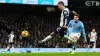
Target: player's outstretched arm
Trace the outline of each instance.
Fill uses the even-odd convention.
[[[64,22],[66,23],[63,24],[63,28],[67,28],[67,26],[69,23],[70,19],[68,15],[69,15],[69,12],[66,10],[63,11],[64,19],[65,19]]]
[[[81,23],[81,28],[83,36],[84,36],[85,42],[87,42],[85,30],[83,23]]]
[[[72,11],[75,16],[76,14],[78,13],[74,11],[74,10]]]
[[[71,26],[72,20],[71,20],[68,25],[67,28],[69,28]]]
[[[74,11],[70,11],[70,14],[72,14],[76,15],[77,13],[77,12],[73,10]]]
[[[89,39],[91,37],[91,33],[89,33],[88,35]]]
[[[96,41],[98,36],[96,32]]]

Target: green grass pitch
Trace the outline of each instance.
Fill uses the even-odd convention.
[[[8,53],[10,54],[4,53],[0,54],[0,56],[100,56],[100,52],[78,52],[74,54],[67,53],[63,52],[65,53]]]

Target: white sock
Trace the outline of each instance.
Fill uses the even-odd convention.
[[[96,45],[94,45],[93,50],[94,51],[95,51]]]
[[[88,45],[88,47],[87,51],[89,51],[90,47],[90,45]]]
[[[12,46],[11,51],[13,54],[14,50],[14,47]]]
[[[4,50],[6,51],[11,47],[8,47]]]
[[[51,35],[47,36],[44,40],[43,38],[42,42],[46,42],[48,40],[52,38],[52,36]]]
[[[71,54],[74,54],[75,52],[75,50],[72,50]]]

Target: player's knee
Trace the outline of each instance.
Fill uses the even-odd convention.
[[[88,46],[89,49],[90,45],[90,43]]]
[[[94,48],[96,45],[97,44],[94,44]]]
[[[68,40],[68,44],[71,44],[73,42],[70,40]]]
[[[53,32],[49,35],[53,36],[55,33]]]
[[[11,48],[11,45],[7,46],[10,48]]]

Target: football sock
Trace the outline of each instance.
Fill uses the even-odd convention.
[[[52,36],[51,35],[47,36],[44,40],[43,38],[42,42],[46,42],[48,40],[52,38]]]

